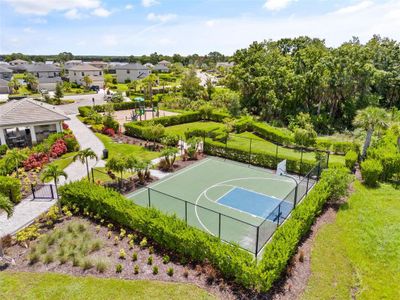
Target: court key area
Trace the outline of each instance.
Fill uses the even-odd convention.
[[[137,204],[147,207],[151,206],[169,214],[175,214],[189,225],[196,227],[225,241],[237,243],[243,248],[253,253],[258,253],[273,233],[280,222],[288,216],[294,205],[294,197],[286,197],[294,191],[296,184],[294,179],[273,174],[270,170],[264,169],[214,157],[210,157],[197,162],[154,183],[127,196]]]

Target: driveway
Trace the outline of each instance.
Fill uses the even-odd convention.
[[[89,106],[93,105],[93,98],[94,100],[94,104],[97,105],[103,104],[105,103],[104,98],[104,92],[105,91],[101,90],[96,94],[76,95],[68,96],[64,96],[63,100],[67,100],[70,99],[75,101],[74,103],[58,106],[59,109],[63,110],[65,114],[69,115],[78,113],[78,107],[81,106]]]

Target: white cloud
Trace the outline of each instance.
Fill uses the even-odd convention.
[[[29,21],[35,24],[46,24],[47,22],[48,21],[44,18],[39,17],[35,18],[29,19]]]
[[[217,24],[217,20],[209,20],[205,22],[205,25],[208,27],[213,27]]]
[[[174,19],[178,16],[174,14],[158,14],[150,13],[147,15],[147,19],[150,21],[166,22]]]
[[[32,33],[37,32],[35,30],[30,27],[27,27],[23,29],[23,32],[28,33]]]
[[[131,4],[127,4],[125,7],[126,10],[131,10],[135,7]]]
[[[84,17],[83,14],[81,14],[78,10],[74,8],[74,9],[69,10],[63,15],[68,19],[73,20],[82,19]]]
[[[98,8],[96,8],[92,13],[92,15],[100,17],[108,17],[111,13],[110,11],[104,8],[100,7]]]
[[[97,8],[101,6],[101,0],[4,0],[7,2],[19,13],[26,14],[42,15],[46,15],[53,11],[70,11],[74,9],[92,9]]]
[[[149,7],[160,4],[160,2],[156,0],[142,0],[142,6],[145,7]]]
[[[290,3],[294,2],[296,0],[267,0],[264,5],[263,7],[267,9],[268,10],[274,11],[278,11],[283,9],[287,7]]]
[[[107,47],[113,47],[118,45],[119,43],[117,36],[112,34],[105,34],[101,40],[103,45]]]
[[[363,1],[357,4],[341,8],[334,12],[337,14],[352,14],[366,9],[370,7],[375,4],[371,1]]]

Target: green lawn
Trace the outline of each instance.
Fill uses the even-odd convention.
[[[400,299],[400,201],[400,190],[395,188],[388,184],[382,184],[378,189],[370,189],[356,182],[355,187],[355,192],[350,198],[347,204],[343,205],[338,212],[336,222],[326,225],[318,232],[311,257],[311,264],[312,274],[302,299]]]
[[[194,285],[178,283],[171,283],[154,281],[138,280],[105,279],[92,277],[76,277],[52,273],[34,273],[12,272],[0,272],[0,289],[1,299],[66,299],[70,300],[75,299],[148,299],[187,299],[189,294],[192,299],[216,299],[212,295]]]
[[[276,152],[276,145],[268,141],[263,139],[252,133],[248,132],[244,132],[233,136],[232,135],[228,142],[230,146],[239,147],[243,147],[249,145],[249,140],[240,137],[244,137],[253,139],[252,144],[252,149],[263,151],[275,154]],[[301,152],[289,148],[279,147],[278,153],[284,155],[289,158],[299,159],[301,156]],[[341,164],[344,165],[344,156],[336,155],[330,155],[329,163]],[[315,159],[315,152],[303,152],[303,158],[312,160]]]
[[[100,171],[98,172],[94,171],[93,173],[95,181],[95,182],[99,181],[104,182],[109,182],[113,181],[108,174],[104,174],[107,173],[107,168],[103,167],[96,167],[93,169]],[[125,179],[130,177],[135,175],[129,172],[123,172],[123,178]],[[118,173],[113,173],[119,178],[120,178],[120,174]]]
[[[105,147],[109,152],[109,157],[120,154],[125,155],[134,154],[139,158],[152,160],[153,159],[159,157],[159,152],[155,152],[151,151],[148,150],[143,147],[136,145],[124,144],[120,144],[115,142],[109,137],[103,134],[99,133],[95,133],[97,137],[101,140]]]
[[[188,130],[196,129],[210,131],[214,129],[223,128],[225,127],[225,125],[221,123],[213,122],[191,122],[193,123],[188,123],[172,126],[166,127],[166,133],[168,134],[175,135],[184,136],[185,131]]]
[[[73,162],[73,158],[77,152],[70,152],[72,153],[67,153],[63,155],[54,161],[49,164],[50,165],[56,165],[60,167],[62,169],[64,169]],[[49,179],[45,182],[49,182],[53,180],[52,179]]]

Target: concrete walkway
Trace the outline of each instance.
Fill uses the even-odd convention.
[[[56,200],[32,200],[32,195],[20,201],[22,202],[14,207],[14,212],[11,218],[8,219],[5,213],[0,214],[0,237],[9,234],[13,234],[24,227],[30,224],[41,214],[47,211],[50,207],[56,203]],[[101,158],[104,147],[102,143],[89,128],[77,119],[76,115],[69,115],[70,120],[66,122],[74,133],[80,145],[81,149],[90,148]],[[72,163],[66,168],[63,170],[68,174],[68,179],[60,178],[60,185],[64,184],[67,182],[79,180],[86,176],[87,176],[86,167],[87,166],[78,161]],[[105,162],[102,160],[97,161],[93,159],[89,161],[89,168],[96,166],[104,166]]]

